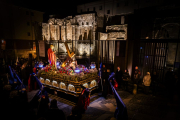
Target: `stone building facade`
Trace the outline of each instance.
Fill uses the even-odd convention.
[[[106,26],[106,33],[104,33],[100,32],[100,40],[127,40],[127,24],[122,24],[124,25],[116,25]]]
[[[94,36],[96,36],[96,27],[97,23],[96,22],[96,18],[95,13],[92,13],[88,14],[76,15],[75,17],[69,16],[63,19],[50,18],[48,21],[48,23],[42,23],[42,36],[43,40],[60,40],[64,41],[68,40],[84,40],[84,42],[80,44],[79,43],[77,44],[74,43],[72,47],[72,42],[67,44],[68,45],[71,51],[73,46],[73,50],[77,50],[77,54],[79,55],[83,55],[84,52],[88,57],[90,54],[90,44],[89,46],[90,40],[94,41],[92,42],[91,43],[91,50],[94,51],[95,47],[95,42],[94,40],[98,39]],[[59,43],[60,48],[60,52],[66,52],[66,49],[63,43]],[[57,45],[56,43],[55,48],[57,48],[56,45]]]
[[[59,19],[51,18],[49,19],[48,23],[42,23],[42,36],[43,40],[95,40],[96,24],[95,15],[93,12],[92,14],[88,14],[76,15],[75,17],[69,16],[63,19]]]

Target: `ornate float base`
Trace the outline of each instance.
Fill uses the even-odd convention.
[[[49,88],[58,91],[68,94],[78,97],[79,97],[79,94],[80,96],[82,89],[83,91],[83,86],[87,88],[91,91],[98,89],[98,85],[97,83],[98,77],[96,76],[85,79],[82,79],[77,81],[69,80],[61,78],[55,78],[44,75],[43,75],[39,77],[39,79],[44,86]]]

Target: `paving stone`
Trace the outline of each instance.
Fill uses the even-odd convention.
[[[110,120],[110,119],[112,116],[112,114],[104,114],[102,115],[95,120],[106,120],[106,119]]]
[[[100,116],[102,115],[107,111],[99,109],[92,107],[88,107],[88,108],[85,113],[84,115],[83,113],[82,120],[95,120]]]
[[[180,116],[180,111],[178,106],[174,104],[168,104],[167,100],[163,95],[154,97],[149,95],[139,94],[134,95],[128,92],[119,90],[118,89],[118,93],[125,104],[127,108],[128,115],[128,119],[131,120],[179,120]],[[116,99],[115,101],[114,95],[108,95],[106,100],[104,97],[100,97],[94,96],[96,97],[91,99],[91,102],[82,118],[82,120],[94,120],[99,119],[106,120],[110,120],[114,115],[115,110],[117,106]],[[61,98],[57,98],[58,103],[58,108],[64,111],[65,115],[68,116],[71,112],[73,104],[68,103],[68,101]],[[48,95],[50,96],[50,100],[54,98],[56,98],[52,95]]]

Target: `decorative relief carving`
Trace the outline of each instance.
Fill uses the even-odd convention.
[[[76,15],[75,17],[69,16],[63,19],[59,19],[51,18],[48,20],[48,23],[44,23],[41,25],[44,25],[42,29],[43,33],[42,32],[43,40],[59,40],[60,38],[60,33],[61,35],[61,40],[70,40],[74,39],[79,40],[79,39],[81,40],[88,39],[95,40],[95,34],[91,34],[91,36],[88,36],[90,30],[95,31],[96,31],[96,26],[95,28],[96,22],[95,15],[93,12],[92,14],[88,14]],[[75,29],[71,28],[74,26],[72,25],[77,25]],[[60,27],[61,29],[61,30],[59,29]],[[87,31],[84,30],[86,29]],[[87,35],[84,35],[85,34]],[[87,37],[84,37],[85,36]]]
[[[65,83],[61,82],[60,84],[60,88],[66,90],[66,86]]]
[[[90,87],[91,88],[97,86],[97,83],[94,79],[92,82],[91,80]]]
[[[126,24],[124,25],[118,25],[106,26],[106,32],[108,33],[108,37],[107,40],[118,40],[116,39],[126,40],[127,38],[127,25]],[[103,36],[103,34],[100,34],[100,38],[104,37]]]
[[[43,83],[44,83],[44,78],[40,77],[40,82]]]
[[[68,85],[68,90],[72,92],[75,92],[75,87],[71,84]]]
[[[69,16],[63,19],[59,19],[51,18],[49,19],[48,23],[43,23],[42,26],[43,24],[42,32],[43,30],[42,37],[43,35],[43,40],[95,40],[96,30],[97,29],[96,22],[95,14],[93,12],[92,14],[88,14],[76,15],[75,17]],[[91,49],[90,46],[90,45],[85,43],[79,44],[76,46],[79,54],[89,56],[90,54],[90,50],[92,54],[95,48],[95,42],[92,42],[91,47]],[[60,51],[67,51],[62,47],[60,47]],[[81,24],[83,23],[84,25]],[[82,49],[79,49],[80,48]]]

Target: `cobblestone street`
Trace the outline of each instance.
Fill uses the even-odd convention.
[[[180,113],[179,109],[177,104],[170,104],[166,98],[161,95],[156,96],[156,97],[149,95],[147,95],[140,93],[136,95],[132,95],[131,93],[124,91],[119,90],[117,91],[125,104],[127,108],[129,120],[170,120],[168,119],[174,120],[178,120],[180,119],[180,115],[177,113]],[[103,97],[99,97],[95,99],[95,100],[91,102],[87,110],[83,116],[82,115],[82,120],[109,120],[112,118],[113,118],[116,107],[116,100],[115,100],[113,95],[109,95],[106,100]],[[69,105],[65,104],[59,101],[62,101],[61,98],[57,98],[58,101],[58,107],[63,110],[66,116],[68,116],[71,112],[71,108],[76,104],[69,103]],[[51,95],[50,94],[50,99],[55,98],[56,98],[55,96]],[[93,96],[98,96],[97,93]]]

